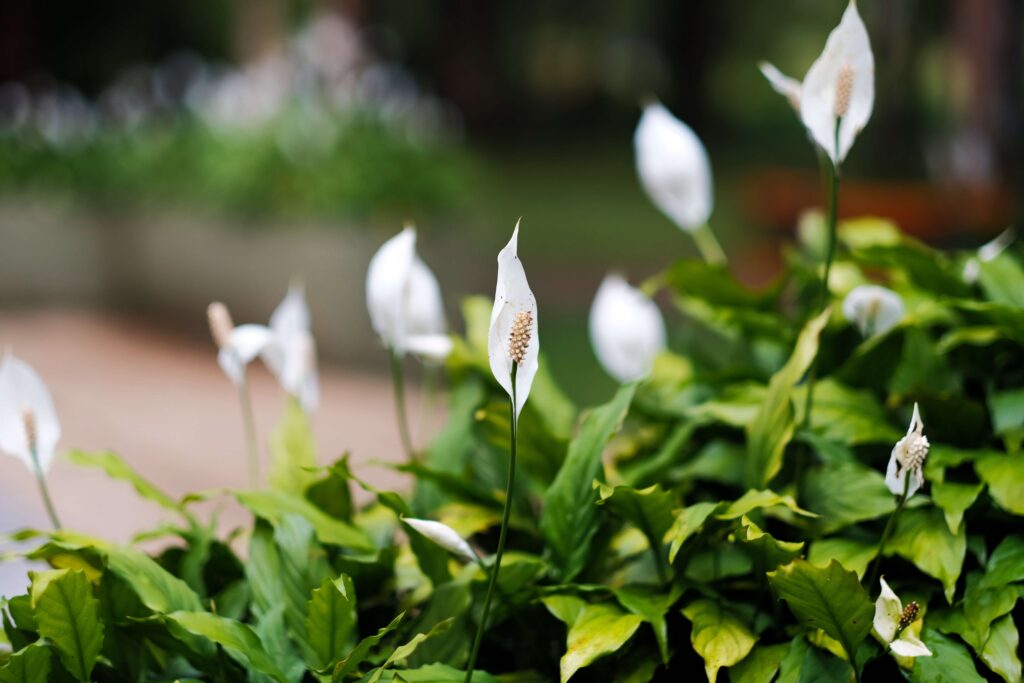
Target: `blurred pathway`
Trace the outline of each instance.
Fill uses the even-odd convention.
[[[217,366],[212,342],[183,336],[112,315],[76,312],[0,312],[0,350],[9,347],[38,371],[50,388],[64,429],[59,449],[114,450],[134,468],[175,497],[196,490],[246,486],[245,452],[236,391]],[[322,400],[313,422],[322,464],[349,450],[362,476],[379,485],[402,486],[402,481],[389,469],[365,463],[372,459],[400,460],[400,446],[393,420],[391,391],[386,376],[327,366],[321,369]],[[101,472],[72,465],[58,455],[49,476],[51,491],[65,527],[122,541],[167,517],[160,508],[140,500],[128,484],[112,482]],[[33,477],[20,461],[0,455],[0,534],[25,526],[47,526]],[[249,370],[257,424],[263,444],[279,416],[285,400],[272,376],[257,361]],[[0,565],[0,595],[24,583],[24,566]],[[247,517],[235,507],[224,502],[223,520],[226,525],[242,524]],[[411,415],[418,415],[415,393],[410,400]]]

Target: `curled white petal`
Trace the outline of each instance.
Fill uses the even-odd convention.
[[[863,336],[876,336],[883,335],[901,322],[904,316],[905,310],[902,298],[895,292],[879,285],[862,285],[853,289],[844,299],[842,307],[844,316],[858,327]]]
[[[902,657],[912,657],[932,656],[932,653],[922,641],[908,628],[901,633],[899,638],[892,641],[889,646],[893,653]]]
[[[529,395],[539,364],[539,344],[537,303],[527,281],[524,269],[517,253],[519,223],[517,222],[511,239],[498,255],[498,269],[495,298],[490,321],[488,344],[488,354],[493,376],[512,398],[513,396],[511,377],[513,361],[509,353],[509,345],[515,319],[519,313],[528,313],[532,320],[529,341],[516,375],[515,394],[515,411],[517,418]]]
[[[413,518],[403,518],[404,522],[416,531],[439,546],[464,560],[471,562],[476,561],[476,556],[470,545],[452,528],[440,522]]]
[[[274,336],[270,328],[262,325],[248,324],[232,328],[228,338],[228,343],[221,348],[218,353],[218,364],[233,383],[238,386],[244,381],[245,369],[250,362],[263,353],[272,342]]]
[[[800,101],[802,85],[800,81],[784,74],[772,64],[768,62],[762,62],[758,65],[761,72],[768,81],[774,91],[779,94],[785,97],[795,111],[799,114],[800,110]]]
[[[873,627],[876,634],[886,643],[892,642],[898,628],[903,611],[903,607],[899,598],[891,589],[884,578],[880,578],[881,592],[875,603],[875,612],[873,620]]]
[[[655,205],[681,229],[688,232],[696,231],[707,223],[713,208],[712,174],[707,153],[700,140],[691,128],[671,114],[662,104],[654,102],[645,106],[634,136],[637,171],[643,187]]]
[[[656,304],[641,291],[631,286],[621,276],[609,275],[601,283],[590,310],[589,327],[591,342],[599,361],[606,371],[620,382],[631,382],[646,376],[650,371],[656,357],[666,346],[665,324]]]
[[[319,400],[319,384],[317,370],[316,345],[311,330],[311,317],[303,285],[293,280],[284,299],[271,316],[270,327],[272,338],[261,351],[263,360],[286,392],[297,398],[306,412],[315,411]]]
[[[829,35],[824,50],[808,71],[802,83],[800,98],[800,113],[804,124],[817,144],[825,151],[837,166],[844,160],[856,137],[871,117],[874,97],[874,60],[866,28],[858,12],[855,0],[851,0],[839,24]],[[845,71],[853,76],[846,111],[839,126],[837,146],[836,136],[837,114],[836,110],[837,92],[841,74]]]
[[[44,382],[30,365],[7,352],[0,363],[0,453],[5,453],[19,459],[33,472],[34,467],[26,420],[31,419],[34,432],[36,453],[41,471],[47,472],[53,459],[57,443],[61,435],[61,426],[55,410],[50,392]]]

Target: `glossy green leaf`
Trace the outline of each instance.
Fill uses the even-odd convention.
[[[970,484],[951,482],[937,482],[932,485],[931,491],[933,502],[943,510],[947,525],[952,534],[957,534],[965,512],[972,506],[984,487],[983,484]]]
[[[268,478],[271,488],[293,494],[303,495],[316,479],[314,470],[317,466],[316,446],[309,418],[297,400],[289,395],[281,420],[270,435],[270,464]]]
[[[808,628],[824,630],[827,634],[841,643],[849,658],[853,662],[857,647],[870,631],[874,608],[855,573],[846,570],[834,560],[825,568],[817,567],[804,560],[799,559],[768,574],[770,582],[778,597],[785,600],[796,617]]]
[[[888,515],[895,509],[894,497],[885,485],[884,475],[861,464],[852,462],[831,464],[810,469],[804,479],[801,491],[801,500],[808,509],[820,515],[820,522],[825,532],[831,532],[855,523]]]
[[[82,572],[63,569],[32,573],[31,600],[40,635],[52,642],[65,669],[80,681],[89,681],[93,667],[102,648],[104,632],[103,624],[99,616],[99,601],[93,596],[92,585]]]
[[[565,683],[580,669],[589,665],[601,657],[616,652],[628,642],[644,620],[636,614],[629,614],[609,603],[588,604],[575,596],[548,596],[542,600],[552,614],[568,625],[567,648],[560,661],[561,683]]]
[[[922,640],[932,653],[932,657],[921,657],[915,659],[910,678],[914,683],[984,683],[984,678],[980,676],[968,651],[962,644],[945,636],[933,629],[925,628],[922,633]]]
[[[947,600],[951,603],[966,551],[966,531],[963,524],[955,535],[950,532],[942,511],[934,507],[905,509],[899,517],[894,534],[886,546],[885,554],[896,553],[912,562],[924,573],[940,581],[944,588]]]
[[[689,537],[700,529],[708,518],[721,507],[721,503],[701,502],[676,511],[675,518],[672,526],[665,536],[665,541],[670,543],[669,556],[670,563],[674,563],[677,555],[682,545]]]
[[[758,527],[753,521],[745,516],[741,518],[740,526],[735,535],[738,543],[752,558],[756,572],[761,573],[775,569],[778,565],[788,563],[801,555],[804,547],[804,542],[788,542],[778,540]]]
[[[335,579],[327,578],[318,589],[314,590],[308,605],[308,614],[306,622],[307,639],[316,657],[314,668],[324,669],[341,659],[354,644],[356,620],[355,591],[351,578],[343,574]]]
[[[437,624],[427,632],[414,635],[408,642],[394,649],[382,665],[376,669],[368,679],[366,683],[378,683],[386,670],[396,664],[407,660],[417,649],[421,644],[429,639],[445,633],[454,623],[454,619],[447,619]]]
[[[1024,581],[1024,536],[1015,534],[1005,537],[992,553],[988,560],[985,574],[981,581],[982,587],[998,587],[1015,582]]]
[[[659,555],[664,556],[663,547],[665,535],[673,523],[673,511],[676,499],[672,494],[663,490],[658,484],[639,490],[625,486],[612,487],[596,482],[599,494],[598,505],[603,505],[612,509],[621,517],[627,520],[642,532]]]
[[[381,628],[374,634],[363,639],[349,652],[347,656],[338,663],[333,672],[331,680],[335,683],[340,683],[347,675],[356,671],[357,667],[365,661],[373,648],[377,646],[383,638],[396,629],[404,618],[406,612],[402,612],[387,625]]]
[[[1006,683],[1017,683],[1021,681],[1022,665],[1019,656],[1019,634],[1012,616],[1008,614],[1000,618],[992,624],[988,638],[979,654],[989,668],[1003,678]]]
[[[634,383],[622,387],[610,402],[590,412],[583,420],[577,437],[571,442],[566,459],[554,481],[545,493],[539,526],[548,542],[552,563],[563,581],[568,581],[575,577],[583,568],[600,521],[595,503],[598,497],[591,484],[596,479],[603,479],[602,454],[608,442],[620,426],[628,410],[636,388]]]
[[[183,581],[172,575],[146,554],[130,548],[111,548],[107,554],[108,568],[127,583],[134,591],[146,607],[157,613],[167,613],[180,610],[197,611],[202,609],[199,598],[193,590]]]
[[[716,514],[717,518],[726,520],[739,518],[757,509],[771,510],[778,507],[782,507],[791,512],[808,517],[816,517],[814,513],[800,508],[792,496],[778,494],[770,490],[749,490],[737,500],[729,504],[721,511]]]
[[[270,677],[279,683],[289,683],[288,679],[265,650],[259,638],[250,626],[237,621],[206,612],[193,612],[177,611],[165,616],[171,630],[176,633],[184,632],[193,636],[205,638],[223,647],[230,657],[246,668],[251,668]]]
[[[312,526],[321,542],[358,552],[370,552],[374,549],[372,543],[363,531],[353,525],[329,516],[303,497],[282,491],[263,490],[259,491],[239,491],[234,494],[240,503],[251,510],[254,514],[278,526],[286,515],[297,515],[306,519]]]
[[[5,664],[0,667],[0,683],[48,683],[52,666],[50,649],[43,641],[37,641],[12,654]]]
[[[992,453],[984,456],[975,461],[975,468],[980,478],[988,485],[990,494],[999,506],[1015,515],[1024,515],[1024,458],[1019,453],[1015,456]]]
[[[877,556],[878,550],[877,543],[869,540],[837,537],[831,537],[812,542],[807,557],[808,561],[820,567],[826,567],[834,560],[847,569],[862,577],[871,561]]]
[[[638,585],[630,585],[615,589],[614,592],[620,604],[632,613],[642,617],[653,629],[663,663],[667,665],[669,659],[668,634],[665,616],[681,595],[684,590],[676,583],[667,593],[650,586]]]
[[[792,397],[795,387],[810,367],[817,354],[819,336],[827,321],[830,311],[826,311],[809,321],[800,334],[790,359],[772,378],[760,409],[747,429],[748,455],[745,480],[750,487],[763,488],[778,472],[782,465],[783,453],[796,428],[796,412],[793,405]]]
[[[851,446],[867,443],[893,443],[904,435],[890,424],[883,408],[870,392],[850,388],[832,379],[823,379],[815,384],[810,429],[827,440]],[[801,385],[795,392],[798,418],[802,419],[807,387]]]
[[[710,683],[715,683],[720,668],[733,666],[749,654],[757,639],[745,624],[733,613],[714,600],[700,599],[695,601],[681,611],[692,622],[691,643],[695,651],[701,656],[705,663],[705,670]]]
[[[730,683],[771,683],[775,676],[782,660],[789,650],[790,644],[783,643],[772,645],[756,645],[749,654],[736,664],[730,668],[729,675]]]

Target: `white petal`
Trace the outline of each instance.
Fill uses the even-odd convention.
[[[293,280],[284,299],[271,315],[269,327],[278,335],[287,336],[309,332],[311,327],[309,306],[306,301],[304,284],[297,280]]]
[[[634,136],[637,170],[643,187],[657,207],[681,229],[690,232],[697,230],[707,223],[713,209],[712,178],[710,164],[706,150],[696,134],[685,123],[674,117],[661,103],[652,103],[645,107]]]
[[[880,638],[886,643],[892,642],[899,624],[903,609],[902,603],[883,578],[880,578],[881,592],[875,603],[875,612],[873,622],[873,628]]]
[[[453,343],[450,336],[441,334],[425,334],[421,335],[407,336],[405,346],[407,351],[427,360],[438,362],[445,360],[452,351]]]
[[[403,518],[402,520],[416,531],[446,550],[467,561],[472,562],[476,560],[476,556],[470,545],[450,527],[442,523],[436,521],[411,518]]]
[[[402,354],[402,341],[405,335],[405,322],[403,312],[403,300],[415,257],[415,247],[416,235],[414,228],[406,227],[400,233],[383,244],[372,258],[368,268],[366,288],[367,304],[373,329],[390,349]]]
[[[856,136],[868,122],[872,112],[874,96],[874,61],[867,32],[858,12],[855,0],[851,0],[839,24],[829,35],[823,52],[812,65],[803,81],[800,98],[802,120],[814,139],[837,165],[844,160]],[[839,132],[838,150],[836,146],[836,87],[841,71],[848,66],[853,72],[852,92],[848,109],[842,120]]]
[[[900,476],[897,453],[898,446],[892,450],[887,467],[885,478],[885,482],[887,487],[894,496],[901,496],[903,492],[903,488],[904,484]]]
[[[407,335],[444,334],[447,330],[447,326],[440,286],[434,274],[424,262],[416,257],[413,262],[406,288],[404,304]]]
[[[230,380],[238,387],[244,379],[245,368],[254,358],[264,353],[266,348],[271,345],[275,337],[274,333],[268,327],[252,324],[247,324],[233,328],[230,334],[228,343],[218,353],[218,363]]]
[[[609,275],[601,283],[590,310],[589,325],[591,342],[599,361],[607,372],[622,383],[634,381],[648,375],[656,357],[666,346],[666,335],[664,322],[657,305],[638,289],[632,287],[622,278],[616,275]]]
[[[914,404],[911,420],[908,427],[907,436],[914,434],[920,435],[923,434],[923,423],[920,416],[919,406],[916,401]]]
[[[850,291],[843,301],[842,309],[846,319],[855,324],[863,336],[879,336],[885,334],[901,322],[906,311],[901,297],[890,289],[876,285],[861,285]]]
[[[774,91],[785,97],[792,107],[799,113],[800,109],[800,98],[802,85],[800,81],[784,74],[776,68],[773,64],[766,62],[762,62],[757,66],[768,81]]]
[[[527,399],[538,368],[539,342],[537,304],[526,278],[525,272],[517,254],[517,247],[519,223],[518,222],[508,244],[498,255],[498,271],[495,298],[491,316],[488,343],[488,350],[490,365],[495,378],[511,398],[513,394],[511,380],[512,360],[507,352],[515,316],[521,312],[530,312],[533,322],[529,343],[524,358],[517,371],[515,397],[517,418]]]
[[[996,258],[1012,244],[1016,237],[1016,232],[1014,228],[1010,227],[1001,233],[995,238],[978,249],[978,258],[983,262],[990,262]]]
[[[906,657],[911,657],[932,656],[932,652],[927,647],[912,631],[906,628],[899,638],[891,642],[890,647],[893,653],[899,656]]]
[[[36,451],[41,471],[47,472],[53,459],[57,443],[61,435],[61,426],[48,388],[31,366],[7,352],[0,363],[0,453],[6,453],[19,459],[34,473],[34,468],[25,421],[25,412],[31,412],[36,434]]]

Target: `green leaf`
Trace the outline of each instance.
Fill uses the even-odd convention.
[[[981,586],[986,587],[997,587],[1024,580],[1024,535],[1010,535],[1003,539],[988,559],[985,576],[981,579]]]
[[[733,666],[747,656],[758,639],[738,617],[715,601],[707,599],[698,599],[682,610],[683,615],[692,622],[691,641],[695,651],[704,659],[706,673],[710,683],[715,683],[720,668]]]
[[[748,514],[756,509],[764,509],[768,510],[778,507],[782,507],[794,513],[809,517],[816,517],[814,513],[800,508],[791,496],[778,494],[770,490],[749,490],[739,499],[731,503],[722,511],[715,516],[719,519],[736,519]]]
[[[815,433],[830,441],[850,446],[868,443],[893,443],[904,435],[888,423],[887,414],[871,392],[850,388],[832,379],[823,379],[815,384],[810,427]],[[801,386],[793,393],[797,399],[798,417],[802,419],[807,386]]]
[[[92,586],[83,572],[64,569],[31,573],[32,580],[31,599],[39,634],[52,642],[64,667],[79,681],[89,681],[92,670],[103,644],[103,624],[99,617],[99,603],[92,593]]]
[[[599,482],[594,482],[599,492],[598,505],[606,505],[630,522],[644,534],[650,545],[660,556],[664,556],[662,547],[665,535],[673,523],[673,509],[675,505],[675,497],[662,489],[658,484],[639,490],[626,486],[611,487]]]
[[[314,668],[321,669],[327,668],[340,659],[352,646],[354,642],[356,619],[355,592],[351,578],[343,574],[336,579],[327,578],[320,587],[312,592],[312,596],[308,604],[308,614],[306,624],[307,639],[316,657]]]
[[[157,504],[166,509],[177,513],[188,519],[189,515],[181,505],[160,489],[135,471],[119,456],[111,451],[106,451],[91,453],[79,450],[72,450],[67,453],[68,460],[79,466],[101,469],[111,478],[131,484],[140,496]]]
[[[632,613],[642,617],[653,629],[663,663],[667,665],[669,660],[668,635],[665,615],[682,594],[683,590],[677,583],[668,593],[661,592],[651,586],[635,585],[630,585],[615,589],[614,592],[620,604]]]
[[[770,683],[778,670],[781,662],[790,648],[789,643],[770,645],[756,645],[750,653],[730,669],[730,683]]]
[[[962,644],[944,636],[934,629],[924,628],[921,639],[931,651],[933,656],[916,658],[909,679],[915,683],[984,683],[985,679],[979,675],[970,654]]]
[[[628,642],[644,620],[640,616],[623,612],[620,608],[607,603],[587,604],[577,598],[558,600],[569,596],[550,596],[541,600],[554,615],[568,625],[567,649],[560,661],[561,683],[565,683],[580,669],[589,665],[602,656],[616,652]]]
[[[1016,515],[1024,515],[1024,457],[1019,454],[1013,456],[993,453],[984,456],[975,461],[975,469],[981,479],[988,485],[990,494],[999,506]]]
[[[747,516],[741,518],[740,528],[736,533],[736,538],[740,545],[751,557],[754,563],[755,569],[759,574],[774,569],[779,565],[789,563],[801,554],[804,546],[804,542],[792,542],[780,541],[763,531],[753,522]]]
[[[683,543],[693,534],[701,528],[709,516],[719,509],[722,504],[711,502],[700,502],[677,511],[672,527],[666,534],[665,541],[671,544],[669,551],[669,562],[673,563]]]
[[[750,487],[763,488],[777,474],[782,465],[783,454],[786,446],[791,440],[796,427],[796,412],[792,403],[794,388],[810,367],[817,354],[819,336],[829,317],[831,310],[827,310],[808,322],[799,335],[793,353],[785,365],[772,376],[763,402],[756,416],[747,429],[748,455],[745,480]]]
[[[540,520],[540,528],[548,542],[553,564],[562,581],[571,581],[583,568],[600,521],[595,503],[597,496],[592,487],[594,479],[603,479],[602,454],[608,442],[620,426],[628,410],[636,388],[636,384],[629,384],[620,388],[612,401],[592,411],[583,419],[578,435],[570,444],[567,456],[554,481],[545,494]]]
[[[805,476],[801,490],[801,499],[808,509],[818,514],[824,532],[829,533],[858,522],[877,518],[891,513],[895,508],[894,497],[885,485],[884,477],[878,472],[855,462],[813,467]]]
[[[270,465],[268,479],[271,488],[276,490],[298,495],[303,495],[316,479],[315,469],[317,465],[316,447],[311,425],[308,416],[294,397],[289,396],[280,422],[271,434],[270,441]]]
[[[1007,434],[1024,426],[1024,389],[1013,389],[997,392],[990,392],[987,397],[990,411],[992,415],[993,428],[996,434],[1001,435]]]
[[[992,624],[989,637],[985,643],[980,655],[982,659],[991,670],[999,675],[1008,683],[1016,683],[1021,681],[1022,667],[1018,654],[1019,642],[1019,635],[1011,614],[1002,617]]]
[[[955,535],[950,532],[942,511],[935,507],[904,510],[898,518],[895,533],[884,549],[886,554],[896,553],[912,562],[924,573],[940,581],[943,585],[947,600],[951,603],[966,551],[966,531],[963,525]]]
[[[976,575],[971,575],[968,581],[968,588],[961,605],[964,618],[968,626],[972,630],[974,635],[969,642],[984,643],[989,638],[991,625],[995,620],[1012,611],[1022,592],[1017,586],[1004,586],[997,588],[988,588],[982,587],[975,581]]]
[[[854,661],[857,647],[871,629],[874,606],[861,586],[856,574],[846,570],[834,560],[825,568],[817,567],[804,560],[799,559],[768,574],[770,583],[779,597],[785,600],[796,617],[808,628],[824,630],[827,634],[841,643],[850,661]]]
[[[247,625],[237,621],[205,612],[195,612],[177,611],[164,616],[172,630],[176,635],[182,631],[193,636],[206,638],[223,647],[229,656],[245,668],[251,668],[270,677],[279,683],[289,683],[288,679],[265,650],[257,634]]]
[[[180,610],[199,611],[202,607],[198,596],[185,582],[172,575],[146,554],[130,548],[111,548],[107,553],[108,568],[128,584],[147,608],[158,613],[167,613]]]
[[[1019,308],[1024,308],[1024,269],[1013,255],[1008,253],[1004,253],[989,261],[979,261],[979,275],[978,280],[988,299],[993,302]]]
[[[948,528],[953,535],[957,534],[965,511],[972,506],[984,487],[983,484],[972,484],[949,482],[935,482],[931,490],[933,502],[943,510]]]
[[[322,543],[334,545],[357,552],[372,552],[374,548],[371,541],[362,530],[346,522],[329,516],[303,497],[282,491],[263,490],[259,491],[239,491],[234,494],[240,503],[251,510],[254,514],[278,526],[286,515],[297,515],[304,518],[312,525],[317,537]]]
[[[372,648],[376,647],[382,639],[397,628],[404,618],[406,612],[402,612],[387,625],[379,629],[377,633],[361,640],[344,659],[337,664],[332,675],[332,682],[339,683],[349,674],[355,672],[357,667],[366,660]]]
[[[435,663],[412,669],[398,669],[384,672],[379,683],[464,683],[466,672],[444,664]],[[474,671],[473,680],[478,683],[517,683],[519,679],[503,676],[499,678],[478,669]],[[536,683],[535,679],[527,678],[523,683]]]
[[[447,619],[437,624],[426,633],[418,633],[406,643],[394,649],[387,659],[368,679],[366,683],[378,683],[384,672],[394,664],[408,659],[424,641],[444,633],[453,625],[455,619]]]
[[[12,654],[6,664],[0,667],[0,683],[48,683],[52,665],[50,648],[43,641],[37,641]]]
[[[820,567],[826,567],[834,560],[844,567],[862,577],[872,559],[876,558],[878,551],[877,543],[873,541],[836,537],[831,537],[812,542],[807,557],[808,561]]]

